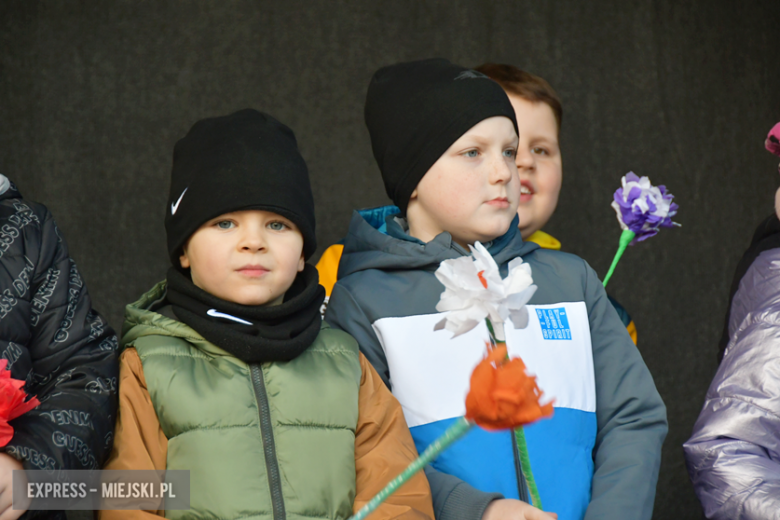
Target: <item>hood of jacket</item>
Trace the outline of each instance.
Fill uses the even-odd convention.
[[[363,213],[355,211],[352,216],[339,267],[339,279],[359,271],[372,269],[395,270],[418,270],[435,271],[442,261],[471,254],[453,240],[449,232],[443,232],[427,243],[410,236],[405,229],[399,213],[395,213],[385,216],[386,232],[379,231],[378,218],[366,218]],[[538,244],[523,241],[517,227],[517,216],[506,233],[485,245],[500,267],[517,256],[521,256],[539,248]]]

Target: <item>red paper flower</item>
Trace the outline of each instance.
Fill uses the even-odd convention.
[[[27,395],[22,389],[25,383],[24,381],[11,378],[11,372],[7,368],[8,361],[5,359],[0,360],[0,447],[7,445],[13,437],[13,428],[7,423],[41,404],[35,396],[25,402]]]
[[[502,345],[494,349],[489,349],[488,356],[476,366],[472,374],[470,382],[471,387],[466,399],[466,418],[487,430],[495,430],[516,428],[553,414],[552,402],[541,406],[539,400],[542,394],[536,383],[536,378],[526,374],[526,366],[520,358],[508,359],[506,346]]]

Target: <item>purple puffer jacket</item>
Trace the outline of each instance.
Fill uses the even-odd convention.
[[[776,248],[761,252],[743,277],[732,303],[729,324],[730,341],[724,358],[707,393],[704,406],[694,427],[693,435],[684,445],[689,474],[708,518],[735,520],[780,520],[780,249]]]

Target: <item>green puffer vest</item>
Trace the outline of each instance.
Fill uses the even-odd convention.
[[[361,374],[357,344],[351,336],[324,325],[314,343],[301,355],[289,362],[248,365],[207,341],[189,326],[145,309],[165,294],[165,283],[161,282],[137,302],[127,306],[121,346],[136,348],[142,363],[148,390],[163,431],[168,439],[167,469],[190,469],[190,511],[166,511],[166,518],[266,519],[273,520],[345,519],[351,515],[356,483],[354,451],[355,433],[358,420],[358,397]]]

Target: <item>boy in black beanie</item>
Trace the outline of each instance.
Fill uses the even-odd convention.
[[[106,469],[184,469],[190,471],[190,511],[168,511],[166,516],[194,518],[347,518],[387,483],[387,477],[401,472],[417,455],[399,406],[349,335],[323,325],[319,311],[324,295],[314,268],[305,262],[316,248],[313,200],[306,168],[291,130],[267,114],[248,109],[226,116],[199,121],[175,147],[171,187],[165,221],[171,263],[167,278],[126,309],[120,373],[120,407],[114,451]],[[422,475],[378,511],[382,518],[432,519],[429,484]],[[103,518],[127,518],[138,514],[128,511],[103,511]],[[151,514],[164,515],[163,505]]]
[[[580,258],[521,240],[516,212],[521,188],[514,158],[518,140],[514,108],[500,86],[481,73],[438,59],[398,64],[378,70],[369,85],[364,116],[387,193],[398,210],[379,221],[371,211],[353,214],[325,320],[356,337],[361,349],[400,402],[420,453],[464,413],[470,373],[483,356],[487,330],[484,324],[455,338],[434,328],[444,315],[435,309],[444,288],[434,274],[442,261],[469,255],[468,245],[480,240],[505,276],[509,262],[520,256],[531,267],[537,290],[529,304],[529,327],[517,331],[510,322],[504,326],[511,355],[521,355],[546,397],[554,398],[555,415],[523,429],[529,457],[521,462],[515,432],[487,432],[477,427],[443,453],[425,470],[431,486],[436,520],[551,519],[539,509],[556,512],[560,520],[603,519],[651,519],[662,444],[667,430],[664,406],[647,369],[593,270]],[[542,501],[529,506],[528,482],[535,481]]]

